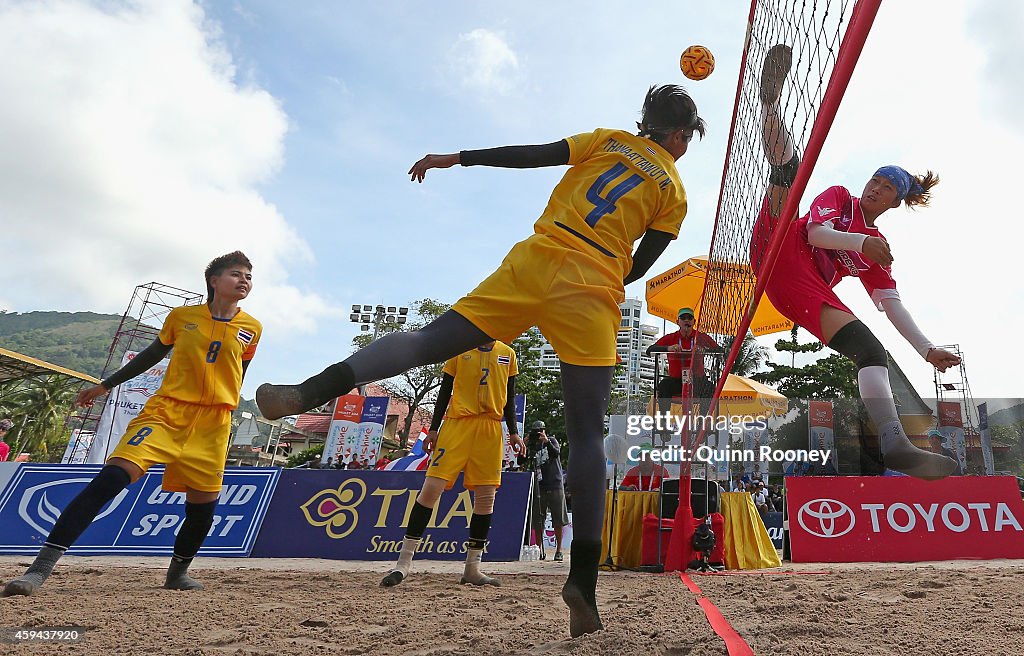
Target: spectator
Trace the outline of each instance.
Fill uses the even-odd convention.
[[[13,420],[6,418],[0,421],[0,462],[7,461],[10,451],[10,446],[6,443],[5,438],[8,432],[13,426]]]
[[[748,490],[743,480],[742,476],[737,475],[735,479],[731,488],[730,492],[744,492]]]
[[[677,323],[679,330],[666,334],[647,349],[647,356],[657,352],[668,352],[668,374],[660,379],[657,390],[657,398],[658,410],[663,414],[670,411],[672,398],[681,396],[683,391],[682,377],[685,370],[689,374],[694,348],[719,351],[718,344],[708,335],[694,330],[694,311],[689,307],[679,309],[677,316]],[[693,388],[689,396],[696,399],[709,399],[713,391],[713,387],[707,377],[704,368],[703,358],[698,358],[692,362],[693,376]]]
[[[323,468],[330,469],[334,468],[334,461],[333,457],[329,456],[326,461],[325,467]]]
[[[628,470],[619,489],[625,491],[660,491],[663,480],[670,478],[669,471],[659,464],[655,464],[650,457],[650,452],[653,447],[649,444],[643,444],[641,448],[640,463]]]
[[[751,484],[751,494],[755,506],[760,514],[762,514],[769,512],[768,501],[768,496],[763,481],[759,480]]]
[[[547,435],[544,421],[534,421],[531,427],[527,442],[524,469],[535,472],[534,500],[531,514],[533,527],[540,545],[540,559],[546,558],[543,541],[546,518],[550,510],[556,543],[555,561],[563,561],[562,542],[563,528],[568,522],[563,483],[563,475],[560,459],[560,445],[554,437]]]

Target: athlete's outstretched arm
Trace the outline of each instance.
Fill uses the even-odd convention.
[[[660,256],[675,237],[671,234],[655,230],[647,230],[633,255],[632,262],[632,268],[625,278],[622,284],[627,285],[641,278]]]
[[[479,150],[466,150],[456,153],[439,155],[435,154],[428,154],[412,166],[409,172],[412,181],[422,182],[427,170],[435,168],[448,168],[457,164],[464,166],[486,166],[510,168],[534,168],[569,164],[569,145],[565,139],[550,144],[509,146]]]
[[[143,373],[153,366],[160,362],[171,349],[173,345],[164,345],[158,336],[147,348],[140,352],[130,361],[98,385],[81,390],[75,400],[75,407],[88,407],[92,405],[94,400],[117,386]]]
[[[941,371],[945,371],[948,367],[960,364],[960,359],[954,354],[940,348],[936,348],[920,329],[900,299],[888,298],[880,300],[883,310],[892,324],[923,358]]]

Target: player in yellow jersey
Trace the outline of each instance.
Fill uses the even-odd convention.
[[[297,414],[348,392],[356,384],[390,377],[417,365],[439,362],[494,339],[509,342],[530,326],[537,325],[559,355],[567,437],[569,442],[574,532],[569,576],[561,594],[570,611],[570,631],[573,637],[602,628],[595,595],[600,554],[604,498],[603,417],[609,401],[624,285],[641,278],[678,232],[686,211],[686,196],[674,163],[686,152],[693,133],[704,134],[704,123],[683,87],[667,85],[648,89],[637,134],[603,128],[544,145],[516,146],[425,156],[409,170],[413,180],[421,182],[429,169],[479,165],[518,168],[570,165],[534,227],[536,233],[514,247],[497,270],[446,313],[419,331],[390,334],[298,385],[262,385],[257,391],[257,403],[266,418]]]
[[[476,585],[500,585],[499,581],[482,573],[479,568],[490,527],[496,490],[500,486],[503,451],[503,438],[500,422],[504,418],[514,450],[518,453],[525,449],[515,419],[514,389],[518,366],[514,350],[504,343],[494,341],[452,358],[446,362],[429,432],[424,445],[432,454],[424,483],[410,513],[402,550],[396,566],[380,583],[385,587],[397,586],[408,576],[412,561],[434,509],[443,491],[452,487],[460,472],[464,472],[464,487],[473,491],[473,512],[469,528],[469,539],[465,569],[460,582]]]
[[[49,576],[58,559],[78,539],[105,505],[130,484],[138,480],[153,464],[167,464],[162,483],[164,490],[186,493],[185,517],[177,536],[164,587],[169,589],[200,590],[203,586],[186,572],[212,525],[227,453],[232,410],[238,405],[243,375],[256,350],[262,329],[261,324],[238,306],[238,302],[247,297],[252,287],[251,262],[239,251],[215,258],[205,270],[208,303],[171,309],[156,340],[123,367],[98,385],[80,391],[75,402],[79,407],[91,406],[99,397],[157,364],[171,350],[170,363],[160,387],[129,426],[101,472],[64,509],[27,573],[7,583],[2,595],[31,595]]]

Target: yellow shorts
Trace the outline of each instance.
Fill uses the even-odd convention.
[[[492,338],[509,343],[535,324],[552,345],[561,361],[579,366],[612,366],[616,364],[616,341],[621,319],[618,304],[625,299],[621,280],[615,280],[612,274],[596,265],[593,255],[569,248],[549,236],[536,234],[514,246],[497,270],[453,306],[455,310]]]
[[[440,429],[431,462],[426,472],[427,476],[446,480],[446,490],[452,487],[460,472],[465,472],[463,485],[467,489],[473,489],[478,486],[500,486],[503,454],[503,433],[500,420],[490,417],[478,415],[446,419]]]
[[[217,492],[221,489],[231,427],[231,409],[226,406],[208,406],[186,403],[162,396],[155,396],[149,399],[139,415],[130,422],[118,445],[110,456],[131,461],[145,471],[155,464],[167,464],[161,485],[165,491],[184,492],[187,488],[207,492]]]

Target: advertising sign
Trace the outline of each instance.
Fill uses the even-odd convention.
[[[1013,476],[951,477],[935,481],[925,481],[907,476],[897,477],[790,477],[786,479],[791,547],[793,562],[913,562],[958,559],[1024,558],[1024,503]]]
[[[357,560],[394,560],[398,557],[412,508],[424,480],[423,472],[348,470],[284,470],[265,521],[252,552],[252,557],[306,557]],[[494,513],[485,560],[518,561],[524,534],[532,474],[505,472],[495,500]],[[471,493],[463,488],[460,477],[452,489],[443,493],[425,534],[417,559],[460,560],[465,559],[472,508]]]
[[[68,552],[77,555],[171,555],[177,531],[184,519],[185,494],[161,491],[163,466],[157,466],[113,499]],[[69,465],[23,464],[15,473],[0,497],[0,553],[34,555],[43,543],[63,509],[100,472],[101,465]],[[199,554],[214,556],[248,556],[274,491],[281,469],[241,467],[225,469],[224,484],[215,513],[213,526]]]

